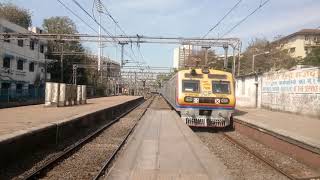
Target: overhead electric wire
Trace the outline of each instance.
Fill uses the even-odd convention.
[[[127,34],[124,30],[120,25],[118,21],[113,17],[109,11],[102,2],[101,4],[103,8],[104,8],[105,12],[104,14],[110,18],[115,24],[119,29],[125,36],[126,37],[128,37],[128,40],[131,41],[132,41],[131,38],[129,38]],[[142,59],[143,62],[144,60],[144,59],[141,53],[140,48],[141,47],[138,47],[139,53]],[[137,57],[132,49],[132,47],[130,48],[132,52],[132,53],[135,57],[136,59]]]
[[[77,14],[65,4],[61,1],[59,0],[57,0],[61,5],[69,11],[75,16],[79,19],[92,30],[97,33],[99,32],[97,31],[84,20]]]
[[[204,38],[209,34],[218,26],[219,26],[222,21],[235,9],[236,9],[236,7],[240,4],[242,0],[240,0],[225,14],[209,31],[201,38]]]
[[[95,32],[98,33],[98,31],[96,30],[91,26],[77,14],[70,8],[64,3],[60,0],[57,0],[60,4],[74,15],[79,19],[86,25]],[[107,35],[112,36],[110,34]],[[127,53],[126,55],[128,56]]]
[[[103,15],[104,14],[110,18],[115,24],[119,29],[125,36],[126,37],[127,37],[129,42],[132,42],[131,38],[129,38],[129,37],[120,25],[118,21],[113,17],[109,11],[102,2],[101,4],[100,2],[100,4],[104,9]],[[131,45],[130,49],[132,53],[136,60],[137,59],[138,59],[132,48],[132,47]],[[139,53],[141,57],[143,62],[144,62],[144,59],[142,55],[139,47],[138,46]],[[92,1],[95,3],[96,0]],[[136,62],[139,63],[139,61]],[[132,46],[132,43],[131,44]]]
[[[105,34],[106,32],[108,36],[109,35],[114,41],[118,41],[112,37],[111,33],[102,26],[89,12],[83,8],[81,4],[79,4],[79,2],[75,0],[71,0],[83,11],[93,20],[105,31]]]
[[[118,43],[118,39],[114,38],[110,32],[95,19],[96,18],[92,16],[88,11],[84,9],[82,5],[77,1],[76,0],[72,0],[78,7],[88,15],[91,19],[95,21],[95,23],[97,23],[107,35],[113,39],[114,43]],[[133,59],[130,55],[126,54],[126,56],[131,57],[129,58]]]
[[[253,11],[241,20],[235,25],[220,37],[221,38],[222,38],[231,32],[237,27],[245,21],[251,16],[255,13],[270,1],[271,0],[267,0],[262,3],[260,3],[260,5]]]

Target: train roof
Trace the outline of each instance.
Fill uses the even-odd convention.
[[[202,70],[204,69],[200,68],[195,68],[194,70],[195,70],[197,74],[225,74],[229,76],[233,76],[232,75],[230,72],[224,71],[213,69],[208,69],[209,71],[209,73],[203,73]],[[181,70],[178,72],[183,74],[185,73],[189,73],[193,70],[192,69],[189,69],[187,70]]]

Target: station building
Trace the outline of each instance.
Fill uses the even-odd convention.
[[[276,46],[282,50],[287,51],[290,55],[291,56],[295,58],[301,58],[301,59],[306,57],[308,53],[310,53],[313,48],[320,47],[320,29],[302,29],[302,30],[281,38],[273,42]]]
[[[28,39],[10,39],[10,36],[6,36],[7,39],[0,40],[0,96],[1,100],[6,99],[4,100],[15,99],[21,97],[27,98],[31,96],[37,96],[41,93],[43,93],[44,85],[46,77],[46,61],[45,56],[47,49],[47,41]],[[42,33],[41,29],[34,27],[30,27],[28,30],[16,24],[10,22],[4,19],[0,19],[0,33]]]

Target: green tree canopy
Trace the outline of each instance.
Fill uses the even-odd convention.
[[[78,33],[75,23],[68,17],[62,16],[63,17],[57,16],[55,17],[51,17],[47,19],[44,19],[43,24],[43,26],[42,24],[44,30],[49,33],[66,34],[73,34]]]
[[[66,17],[62,17],[56,16],[58,17],[51,17],[47,19],[44,19],[42,27],[47,33],[62,34],[73,34],[78,33],[77,28],[74,22],[70,18]],[[65,42],[61,41],[48,41],[48,58],[53,59],[60,60],[60,55],[52,54],[52,52],[57,52],[61,53],[62,47],[63,45],[63,52],[69,52],[85,53],[85,50],[80,42],[74,41],[70,42],[66,41]],[[64,74],[64,82],[68,83],[72,83],[72,70],[73,64],[77,64],[82,63],[86,60],[86,55],[67,55],[69,56],[64,56],[63,60],[64,70],[63,68]],[[48,65],[48,71],[51,73],[53,81],[58,81],[60,78],[60,63],[56,62]],[[82,75],[79,77],[78,82],[82,84],[87,84],[87,77],[85,69],[80,69],[77,73]]]
[[[252,63],[253,55],[261,54],[262,55],[255,56],[255,71],[258,72],[266,72],[271,70],[272,69],[288,69],[298,64],[298,61],[294,58],[291,57],[286,51],[282,51],[281,49],[277,47],[277,44],[270,43],[267,39],[261,39],[257,38],[252,40],[249,44],[249,45],[242,54],[240,62],[241,62],[240,70],[240,74],[243,74],[241,75],[252,73]],[[263,54],[264,52],[268,52],[268,54]]]
[[[319,68],[320,64],[320,47],[316,47],[318,48],[313,48],[310,53],[309,52],[305,58],[304,57],[303,63],[307,65],[318,66]]]
[[[31,13],[29,10],[22,8],[19,7],[10,3],[0,3],[0,18],[3,18],[11,22],[21,26],[27,29],[29,27],[32,25]]]

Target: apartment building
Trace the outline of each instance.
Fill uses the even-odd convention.
[[[193,50],[193,46],[191,45],[183,45],[174,49],[173,62],[173,68],[184,68],[186,66],[186,62],[189,56],[190,55],[191,55]]]
[[[45,81],[45,54],[47,50],[47,43],[46,41],[30,39],[11,39],[8,35],[7,38],[8,39],[0,40],[0,90],[2,98],[9,98],[7,93],[11,92],[10,97],[17,96],[22,94],[26,95],[29,92],[35,88],[43,88]],[[42,33],[41,29],[34,27],[27,29],[3,19],[0,19],[0,32],[4,33]]]
[[[284,37],[280,39],[273,42],[273,44],[276,44],[276,46],[288,52],[292,57],[299,58],[305,58],[307,55],[313,48],[320,47],[320,29],[303,29],[299,31]]]

